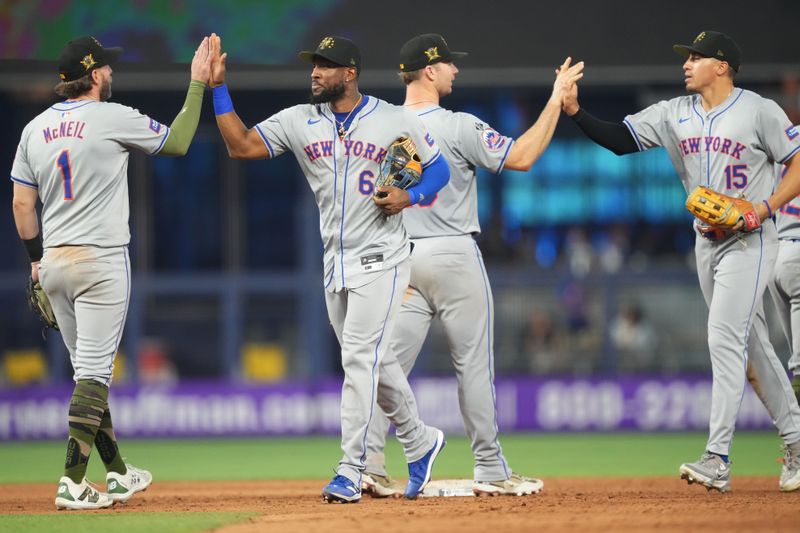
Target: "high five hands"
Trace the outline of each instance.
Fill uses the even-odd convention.
[[[570,67],[571,58],[567,57],[563,64],[559,68],[555,70],[556,76],[551,101],[556,101],[560,103],[562,109],[567,115],[572,116],[579,110],[578,99],[578,87],[576,82],[583,77],[584,62],[582,61]]]

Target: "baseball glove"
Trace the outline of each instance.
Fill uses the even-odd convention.
[[[752,231],[760,227],[761,223],[753,204],[749,201],[741,198],[735,198],[712,190],[706,187],[697,186],[688,197],[685,204],[690,213],[700,220],[703,226],[725,231],[731,231],[740,221],[744,222],[741,231]]]
[[[52,307],[46,294],[38,281],[36,283],[30,277],[27,287],[27,297],[29,306],[34,313],[42,320],[46,328],[50,328],[59,329]]]
[[[406,190],[421,181],[422,165],[414,143],[409,137],[401,137],[391,144],[381,164],[379,175],[375,182],[375,187],[386,186],[391,186]]]

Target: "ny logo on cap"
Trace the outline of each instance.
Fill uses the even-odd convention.
[[[79,62],[85,67],[87,71],[91,68],[97,63],[94,59],[92,54],[91,53],[87,55]]]
[[[706,37],[706,33],[704,32],[702,32],[695,38],[694,43],[697,43],[701,41]]]
[[[431,47],[424,51],[424,52],[427,57],[429,62],[430,62],[441,57],[438,52],[438,47]]]
[[[322,50],[330,48],[334,47],[335,41],[332,37],[326,37],[318,44],[318,49]]]

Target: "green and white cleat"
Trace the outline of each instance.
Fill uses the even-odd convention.
[[[473,493],[477,496],[485,496],[507,495],[522,496],[541,493],[544,483],[539,479],[522,476],[513,472],[509,479],[497,481],[482,481],[474,480],[472,487]]]
[[[127,470],[127,474],[121,474],[114,472],[108,472],[106,479],[108,496],[115,502],[127,502],[135,493],[144,491],[149,487],[152,482],[152,475],[149,471],[126,464]]]
[[[97,490],[84,478],[79,484],[74,483],[69,477],[65,476],[60,478],[55,499],[55,505],[58,510],[88,510],[108,508],[112,506],[114,502],[108,495]]]

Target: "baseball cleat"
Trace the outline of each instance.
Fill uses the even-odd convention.
[[[437,429],[436,432],[436,440],[433,447],[420,459],[408,464],[409,478],[405,492],[405,497],[409,499],[416,499],[419,494],[424,490],[425,486],[430,481],[433,465],[438,455],[446,443],[443,432]]]
[[[57,510],[87,510],[107,508],[112,506],[115,502],[106,495],[93,487],[85,478],[78,484],[74,483],[68,476],[62,476],[59,481],[55,503]]]
[[[394,480],[389,476],[383,476],[378,474],[364,473],[362,476],[361,487],[362,493],[366,493],[375,498],[382,498],[391,497],[398,498],[402,496],[404,491],[402,484]]]
[[[472,487],[473,493],[477,496],[513,495],[518,496],[537,494],[541,492],[544,486],[543,481],[535,478],[524,477],[513,472],[508,479],[499,481],[474,481]]]
[[[322,494],[324,501],[328,503],[357,503],[361,497],[361,490],[349,479],[341,475],[336,475],[323,489]]]
[[[721,457],[715,454],[705,452],[697,462],[682,464],[679,470],[681,479],[687,480],[688,484],[697,483],[705,486],[708,490],[715,489],[722,493],[727,492],[731,490],[730,474],[730,463],[725,463]]]
[[[779,485],[781,492],[791,492],[800,489],[800,441],[785,447],[785,452]]]
[[[114,472],[109,472],[106,477],[108,496],[115,502],[125,503],[136,493],[146,491],[152,482],[152,475],[149,471],[126,464],[127,471],[125,475]]]

